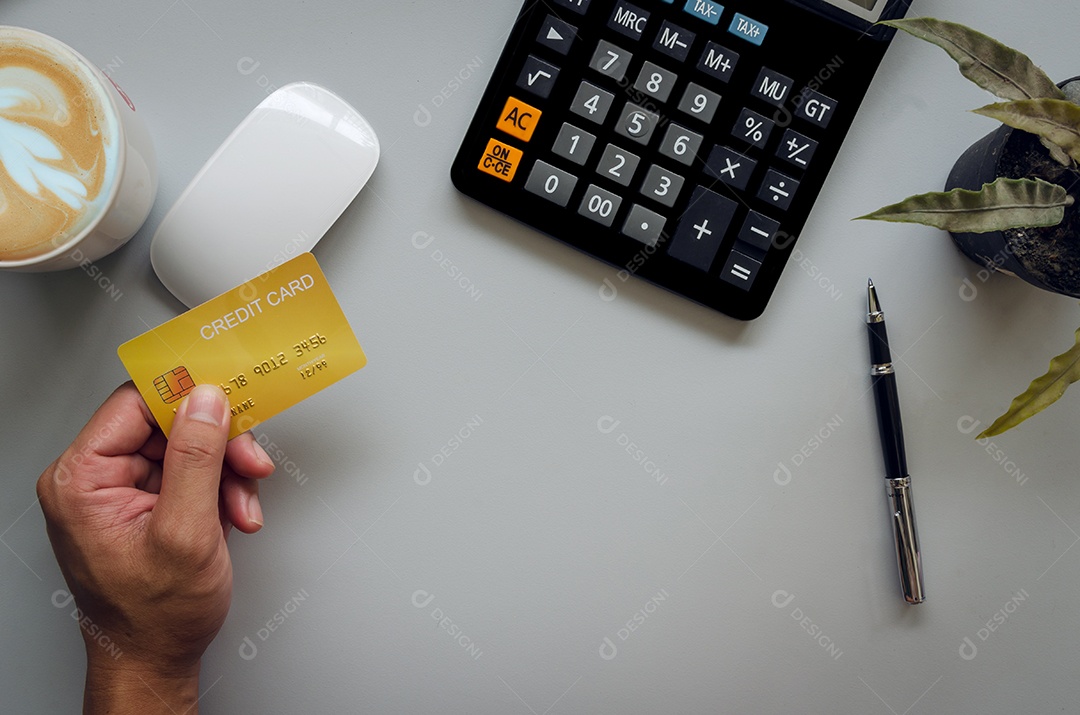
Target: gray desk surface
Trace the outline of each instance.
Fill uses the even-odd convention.
[[[140,235],[99,267],[122,295],[111,296],[85,274],[0,275],[0,437],[4,462],[0,508],[0,692],[5,712],[75,712],[79,704],[83,655],[71,614],[50,602],[61,582],[34,498],[33,481],[125,374],[116,345],[179,312],[148,266],[148,242],[164,213],[210,153],[270,88],[303,78],[337,89],[367,116],[383,139],[383,159],[371,183],[315,250],[371,359],[359,374],[263,425],[282,466],[263,492],[268,525],[258,536],[231,538],[237,584],[229,620],[204,660],[204,712],[600,713],[604,712],[738,712],[955,713],[1075,711],[1080,689],[1076,671],[1080,579],[1077,393],[1012,433],[981,446],[957,425],[992,418],[1069,343],[1080,318],[1076,304],[997,276],[984,281],[939,232],[851,222],[849,218],[906,195],[939,186],[957,154],[992,126],[965,111],[990,99],[964,82],[941,52],[904,36],[893,46],[775,297],[763,319],[743,325],[634,280],[606,303],[597,290],[615,272],[456,194],[447,170],[520,4],[514,0],[461,3],[118,1],[8,0],[0,20],[53,33],[109,69],[146,115],[163,165],[157,206]],[[867,374],[862,303],[867,275],[875,277],[889,313],[922,530],[929,602],[915,610],[899,600]],[[965,21],[1027,50],[1057,79],[1077,74],[1076,3],[921,0],[921,13]],[[411,242],[418,231],[435,237],[423,251]],[[449,261],[475,291],[450,276],[440,258]],[[966,280],[979,290],[974,301],[959,297]],[[246,638],[258,648],[253,659],[240,656]]]

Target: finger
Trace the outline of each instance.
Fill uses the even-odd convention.
[[[136,485],[136,487],[146,492],[153,494],[159,494],[160,492],[162,477],[162,470],[160,462],[151,462],[149,471],[145,479]]]
[[[245,477],[256,478],[263,478],[271,476],[276,466],[250,432],[244,432],[229,442],[226,449],[226,462],[237,473]]]
[[[159,462],[163,460],[167,445],[167,440],[164,435],[159,429],[155,429],[147,440],[139,450],[139,453],[147,459]]]
[[[117,481],[119,472],[93,467],[100,466],[100,457],[134,454],[145,444],[156,428],[156,423],[134,385],[129,382],[122,385],[107,398],[61,456],[48,468],[39,481],[39,493],[47,494],[58,488],[73,484],[77,488],[90,489],[127,485],[126,481]]]
[[[227,520],[240,531],[246,533],[254,533],[263,527],[263,514],[259,497],[259,484],[256,480],[243,477],[227,471],[223,476],[221,488]]]
[[[229,411],[226,396],[220,388],[212,385],[199,385],[181,402],[174,420],[164,459],[160,496],[154,512],[154,523],[172,537],[195,536],[200,533],[204,534],[217,525],[219,489],[229,427]]]
[[[75,439],[71,447],[76,453],[93,454],[112,456],[136,452],[145,444],[156,427],[156,421],[133,383],[129,381],[117,388],[98,409]]]

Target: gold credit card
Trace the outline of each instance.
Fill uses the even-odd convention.
[[[367,359],[313,254],[305,253],[213,299],[120,346],[117,353],[167,437],[180,400],[198,384],[217,384],[229,395],[231,415],[230,439],[365,366]]]

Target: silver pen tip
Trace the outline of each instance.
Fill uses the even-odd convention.
[[[874,284],[871,278],[868,281],[868,314],[873,314],[882,312]]]

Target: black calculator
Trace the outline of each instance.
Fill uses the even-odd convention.
[[[762,314],[894,32],[876,21],[904,17],[911,0],[611,0],[526,0],[452,167],[452,181],[463,193],[618,268],[620,277],[635,275],[733,317],[747,321]]]

